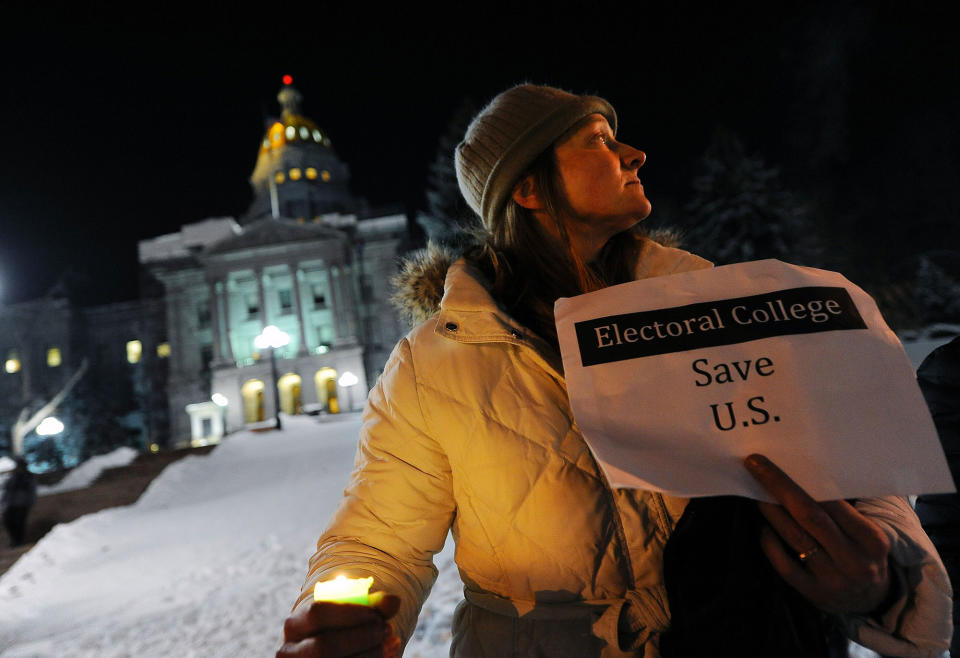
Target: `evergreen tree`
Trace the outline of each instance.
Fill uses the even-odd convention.
[[[702,160],[702,173],[693,180],[694,197],[686,206],[687,215],[684,224],[686,245],[694,252],[720,265],[769,258],[775,258],[804,265],[817,265],[820,259],[809,208],[781,185],[779,170],[768,166],[760,156],[747,154],[741,142],[734,134],[718,130]]]
[[[426,192],[427,210],[417,214],[417,222],[423,229],[431,241],[451,245],[460,245],[465,241],[468,228],[480,221],[463,199],[457,183],[454,161],[454,150],[462,139],[471,120],[476,113],[476,107],[470,99],[465,99],[453,115],[439,141],[435,157],[429,167]]]
[[[34,472],[41,472],[63,470],[66,465],[63,458],[63,452],[56,437],[37,437],[36,439],[25,443],[24,456]]]
[[[132,370],[123,366],[109,368],[98,362],[78,388],[67,410],[73,425],[81,432],[82,444],[74,448],[79,454],[79,461],[108,452],[118,447],[129,446],[143,451],[145,433],[142,403],[136,394],[136,384]]]
[[[923,256],[919,260],[914,291],[915,302],[921,324],[925,325],[938,322],[951,323],[960,323],[960,281],[950,276],[943,268],[939,266],[928,256]]]

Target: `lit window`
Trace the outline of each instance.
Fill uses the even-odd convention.
[[[21,369],[21,365],[17,351],[10,351],[4,366],[5,372],[12,374],[17,372]]]
[[[311,288],[313,298],[314,308],[319,309],[326,308],[326,303],[324,286],[320,284],[314,284]]]
[[[297,223],[300,224],[304,224],[305,222],[305,218],[303,217],[298,217],[297,219]]]
[[[159,358],[169,358],[171,353],[170,343],[164,342],[157,345],[156,351]]]
[[[47,351],[47,365],[50,367],[58,367],[62,364],[62,359],[60,349],[57,347],[50,347]]]
[[[315,129],[312,134],[314,141],[319,143],[322,139],[322,135],[320,131]]]
[[[278,144],[282,142],[283,136],[283,124],[278,122],[272,125],[269,132],[271,142]]]
[[[126,353],[127,361],[132,364],[139,362],[142,354],[142,343],[138,340],[131,340],[126,343]]]
[[[294,126],[287,126],[285,130],[285,136],[287,140],[292,140],[296,138],[296,130]]]
[[[305,126],[301,126],[299,131],[300,137],[301,139],[306,140],[310,137],[310,133],[309,129]]]
[[[259,299],[258,294],[254,291],[249,291],[245,293],[245,300],[247,308],[248,319],[258,316],[260,309]]]
[[[274,175],[275,181],[275,182],[279,184],[284,182],[285,180],[285,176],[283,172],[276,172],[275,177]]]
[[[293,311],[293,304],[292,289],[279,289],[278,294],[281,310],[281,314],[291,314]],[[303,218],[299,218],[299,223],[303,223]]]
[[[197,329],[206,329],[210,327],[211,319],[211,312],[209,300],[201,300],[196,305]]]
[[[294,181],[299,180],[302,176],[301,170],[298,168],[293,168],[289,170],[289,176],[290,180]]]
[[[324,182],[329,182],[331,178],[331,173],[327,170],[323,170],[321,173],[321,177]]]
[[[305,171],[306,178],[310,180],[315,180],[318,174],[317,170],[313,167],[308,167]]]

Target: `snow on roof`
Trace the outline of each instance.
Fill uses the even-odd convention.
[[[386,216],[370,218],[362,220],[357,223],[357,228],[360,233],[375,233],[391,231],[405,230],[407,221],[405,214],[394,214]]]
[[[183,225],[178,232],[159,236],[145,240],[139,241],[138,246],[139,262],[144,263],[188,256],[193,250],[206,248],[222,240],[240,233],[241,229],[238,223],[231,217],[211,218],[199,222]]]

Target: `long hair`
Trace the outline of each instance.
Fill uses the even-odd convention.
[[[554,221],[560,240],[544,231],[532,212],[512,200],[508,201],[503,217],[494,230],[481,229],[476,236],[477,246],[466,255],[490,280],[492,296],[507,313],[559,350],[553,312],[554,303],[558,298],[574,296],[631,280],[642,243],[643,232],[636,227],[616,235],[607,242],[594,262],[586,264],[572,248],[563,218],[576,216],[564,191],[553,147],[540,154],[522,177],[531,176],[545,212]]]

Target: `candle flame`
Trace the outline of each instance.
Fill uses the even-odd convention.
[[[370,577],[353,579],[340,575],[332,580],[316,583],[314,591],[314,601],[346,602],[366,604],[369,591],[374,579]]]

